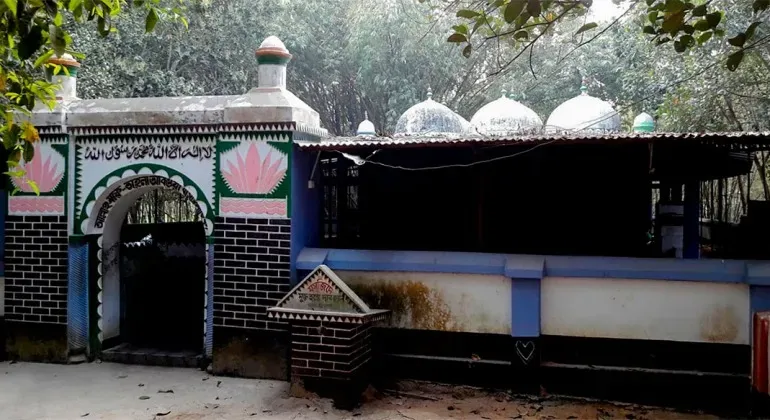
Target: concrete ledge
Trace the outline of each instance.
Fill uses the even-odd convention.
[[[498,275],[521,279],[540,279],[545,276],[557,277],[658,280],[730,283],[742,283],[756,285],[770,285],[770,263],[764,262],[736,260],[690,260],[649,258],[514,255],[478,253],[416,251],[387,251],[304,248],[296,259],[297,270],[310,270],[323,263],[334,270],[371,271],[428,272]]]

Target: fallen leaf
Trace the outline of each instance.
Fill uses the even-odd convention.
[[[164,412],[160,412],[156,413],[156,416],[160,417],[165,416],[171,413],[171,411],[168,411]]]
[[[128,375],[120,375],[116,377],[119,379],[124,379],[128,377]]]
[[[223,381],[217,381],[217,387],[221,387],[220,386],[222,382]]]
[[[206,381],[211,377],[205,377],[201,379],[203,380],[201,381]]]
[[[138,387],[142,387],[146,386],[142,383],[138,384]]]
[[[167,389],[169,390],[158,390],[158,393],[167,394],[172,394],[175,392],[171,389]]]
[[[90,413],[86,413],[80,416],[81,417],[85,417],[89,416]]]
[[[139,400],[148,400],[151,398],[148,396],[141,396],[140,395]]]

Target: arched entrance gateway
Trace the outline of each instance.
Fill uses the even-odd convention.
[[[206,193],[193,179],[198,174],[211,174],[214,146],[201,144],[170,148],[177,151],[193,149],[185,168],[190,177],[168,166],[159,164],[130,164],[118,168],[98,181],[83,202],[80,224],[84,234],[95,239],[96,257],[96,287],[91,288],[93,307],[90,318],[97,323],[92,331],[94,348],[101,349],[102,358],[111,361],[194,366],[199,363],[206,347],[208,308],[207,292],[210,288],[209,255],[214,255],[206,239],[213,233],[213,210]],[[165,215],[167,204],[192,207],[195,212],[192,223]],[[128,224],[128,214],[142,201],[153,200],[152,215]],[[88,145],[81,156],[97,162],[118,148],[106,149],[97,145]],[[111,165],[86,165],[79,175],[88,178],[89,173],[121,165],[121,159],[115,155]],[[168,159],[159,152],[153,155],[157,163]],[[183,162],[163,162],[181,168]],[[176,153],[177,159],[184,160],[183,153]],[[162,199],[169,195],[173,198],[171,203]]]
[[[98,358],[137,363],[191,364],[188,355],[211,362],[215,372],[242,376],[287,379],[287,325],[269,317],[267,311],[289,291],[291,282],[291,216],[303,206],[291,207],[292,186],[307,185],[307,178],[292,184],[293,140],[316,140],[325,135],[317,113],[286,89],[286,66],[291,56],[281,41],[269,36],[257,51],[259,86],[240,96],[224,96],[80,100],[75,91],[78,63],[71,57],[56,58],[55,62],[72,70],[56,77],[61,84],[56,109],[40,108],[31,117],[41,136],[33,159],[25,163],[25,178],[36,182],[39,195],[22,178],[11,180],[20,191],[9,197],[6,224],[6,285],[4,296],[9,356],[25,360],[61,361]],[[174,204],[157,205],[164,196],[174,197]]]

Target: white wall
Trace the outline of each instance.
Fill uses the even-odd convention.
[[[749,344],[750,313],[748,285],[699,282],[546,277],[542,283],[541,310],[541,330],[544,335],[605,338],[637,339],[744,344]]]
[[[387,272],[334,271],[374,309],[393,309],[395,313],[391,317],[391,325],[399,328],[507,334],[511,334],[511,280],[503,276],[435,273]],[[372,301],[371,296],[384,296],[380,301],[388,303],[389,307],[379,307]]]

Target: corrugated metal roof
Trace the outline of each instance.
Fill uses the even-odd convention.
[[[700,133],[609,133],[583,132],[575,133],[531,134],[527,135],[506,137],[486,137],[477,135],[439,136],[434,135],[389,137],[343,137],[325,138],[318,142],[308,141],[294,141],[299,147],[309,149],[326,150],[366,148],[445,147],[460,145],[492,144],[496,145],[517,144],[524,144],[535,145],[545,143],[596,143],[601,144],[635,142],[682,141],[692,141],[722,143],[755,143],[760,142],[770,144],[770,132],[722,132]]]

